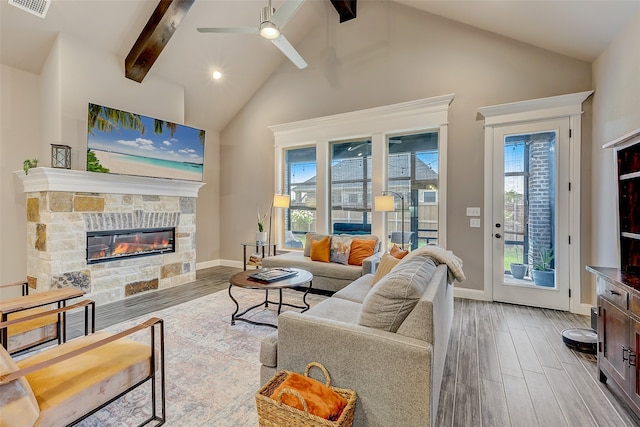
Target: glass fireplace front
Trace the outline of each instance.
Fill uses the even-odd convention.
[[[164,228],[162,229],[108,230],[110,231],[87,232],[87,263],[91,264],[132,257],[146,256],[165,253],[175,252],[175,228]]]

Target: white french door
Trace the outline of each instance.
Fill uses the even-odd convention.
[[[539,307],[566,310],[570,309],[569,288],[569,171],[570,167],[569,118],[565,118],[494,127],[493,146],[492,212],[488,216],[492,222],[492,291],[494,300]]]

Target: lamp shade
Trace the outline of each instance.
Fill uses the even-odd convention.
[[[288,208],[290,204],[290,195],[274,194],[273,205],[274,207],[283,208]]]
[[[374,201],[375,211],[385,212],[395,211],[394,199],[394,195],[386,195],[382,196],[375,196]]]

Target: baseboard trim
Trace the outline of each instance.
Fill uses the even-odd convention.
[[[219,259],[214,260],[206,261],[197,263],[196,264],[196,270],[200,270],[202,269],[220,266],[224,266],[242,268],[243,266],[242,261],[231,260]]]
[[[196,263],[196,270],[199,270],[213,267],[220,266],[220,260],[209,260],[211,261],[206,261],[198,263]]]
[[[459,298],[471,299],[475,300],[490,301],[485,294],[484,290],[480,290],[464,288],[454,287],[454,297]]]
[[[589,316],[591,315],[591,309],[592,305],[590,304],[581,303],[574,307],[575,310],[574,313],[577,314]]]

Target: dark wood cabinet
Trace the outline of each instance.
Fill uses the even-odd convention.
[[[617,308],[612,304],[602,298],[598,303],[599,317],[598,330],[602,332],[599,335],[597,355],[601,372],[606,372],[607,376],[615,381],[621,388],[626,390],[629,376],[629,371],[627,363],[630,319],[625,312]]]
[[[597,326],[598,330],[597,363],[601,382],[614,382],[623,391],[625,399],[636,414],[640,415],[640,370],[637,364],[637,356],[640,352],[640,276],[628,273],[616,268],[587,267],[588,270],[596,275],[597,289],[598,318]]]
[[[587,266],[587,270],[596,275],[598,314],[597,330],[598,336],[597,359],[600,381],[605,382],[611,381],[616,383],[623,392],[623,396],[636,414],[640,417],[640,371],[637,357],[640,352],[640,129],[607,144],[602,148],[613,149],[616,163],[618,199],[617,237],[619,244],[620,263],[618,268],[594,267]]]
[[[620,248],[620,268],[627,272],[640,273],[640,136],[637,136],[611,146],[615,151],[617,167],[618,189],[619,238]]]

